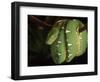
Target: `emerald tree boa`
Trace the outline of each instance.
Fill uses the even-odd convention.
[[[87,45],[87,30],[82,30],[84,31],[80,32],[79,31],[80,28],[84,28],[84,25],[80,20],[74,19],[70,20],[60,20],[55,23],[52,28],[48,34],[47,41],[46,39],[46,44],[50,45],[51,55],[52,58],[55,64],[60,64],[64,62],[71,62],[75,57],[80,56],[86,51]]]

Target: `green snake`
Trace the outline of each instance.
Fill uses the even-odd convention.
[[[84,25],[80,20],[74,19],[72,20],[60,20],[55,23],[52,28],[48,34],[46,42],[49,46],[50,44],[51,56],[55,64],[60,64],[64,62],[71,62],[75,57],[80,56],[86,51],[87,45],[87,31],[85,30],[81,32],[79,32],[79,29],[84,27]]]

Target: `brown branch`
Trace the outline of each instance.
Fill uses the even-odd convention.
[[[38,17],[33,16],[29,16],[29,22],[36,24],[43,27],[44,29],[44,27],[48,27],[51,28],[52,26],[52,25],[47,23],[49,22],[47,21],[44,22],[37,18]],[[87,29],[86,26],[86,24],[84,27],[79,29],[79,32],[81,32]],[[59,19],[60,19],[60,18],[59,17]]]
[[[42,21],[36,17],[34,16],[29,16],[29,21],[33,23],[37,24],[44,27],[52,27],[52,25]]]

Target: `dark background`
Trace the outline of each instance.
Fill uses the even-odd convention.
[[[49,31],[52,27],[53,24],[57,21],[63,19],[77,19],[83,22],[87,28],[87,23],[88,19],[83,17],[69,17],[53,16],[40,16],[32,15],[28,15],[28,66],[45,66],[56,65],[52,60],[50,53],[51,53],[49,47],[51,47],[45,44],[47,35]],[[72,65],[81,64],[85,64],[89,63],[87,61],[88,57],[87,59],[88,55],[87,57],[87,49],[86,52],[81,56],[74,58],[71,62],[67,63],[59,64],[60,65]]]

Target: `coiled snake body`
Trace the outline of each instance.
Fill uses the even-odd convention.
[[[50,45],[51,51],[51,56],[54,62],[54,63],[59,64],[63,63],[64,62],[69,62],[75,58],[76,57],[81,55],[86,51],[87,45],[87,31],[85,30],[81,32],[79,32],[79,29],[84,27],[84,24],[80,21],[76,19],[72,19],[74,20],[61,20],[56,22],[53,27],[48,34],[48,35],[46,43],[49,45]]]

